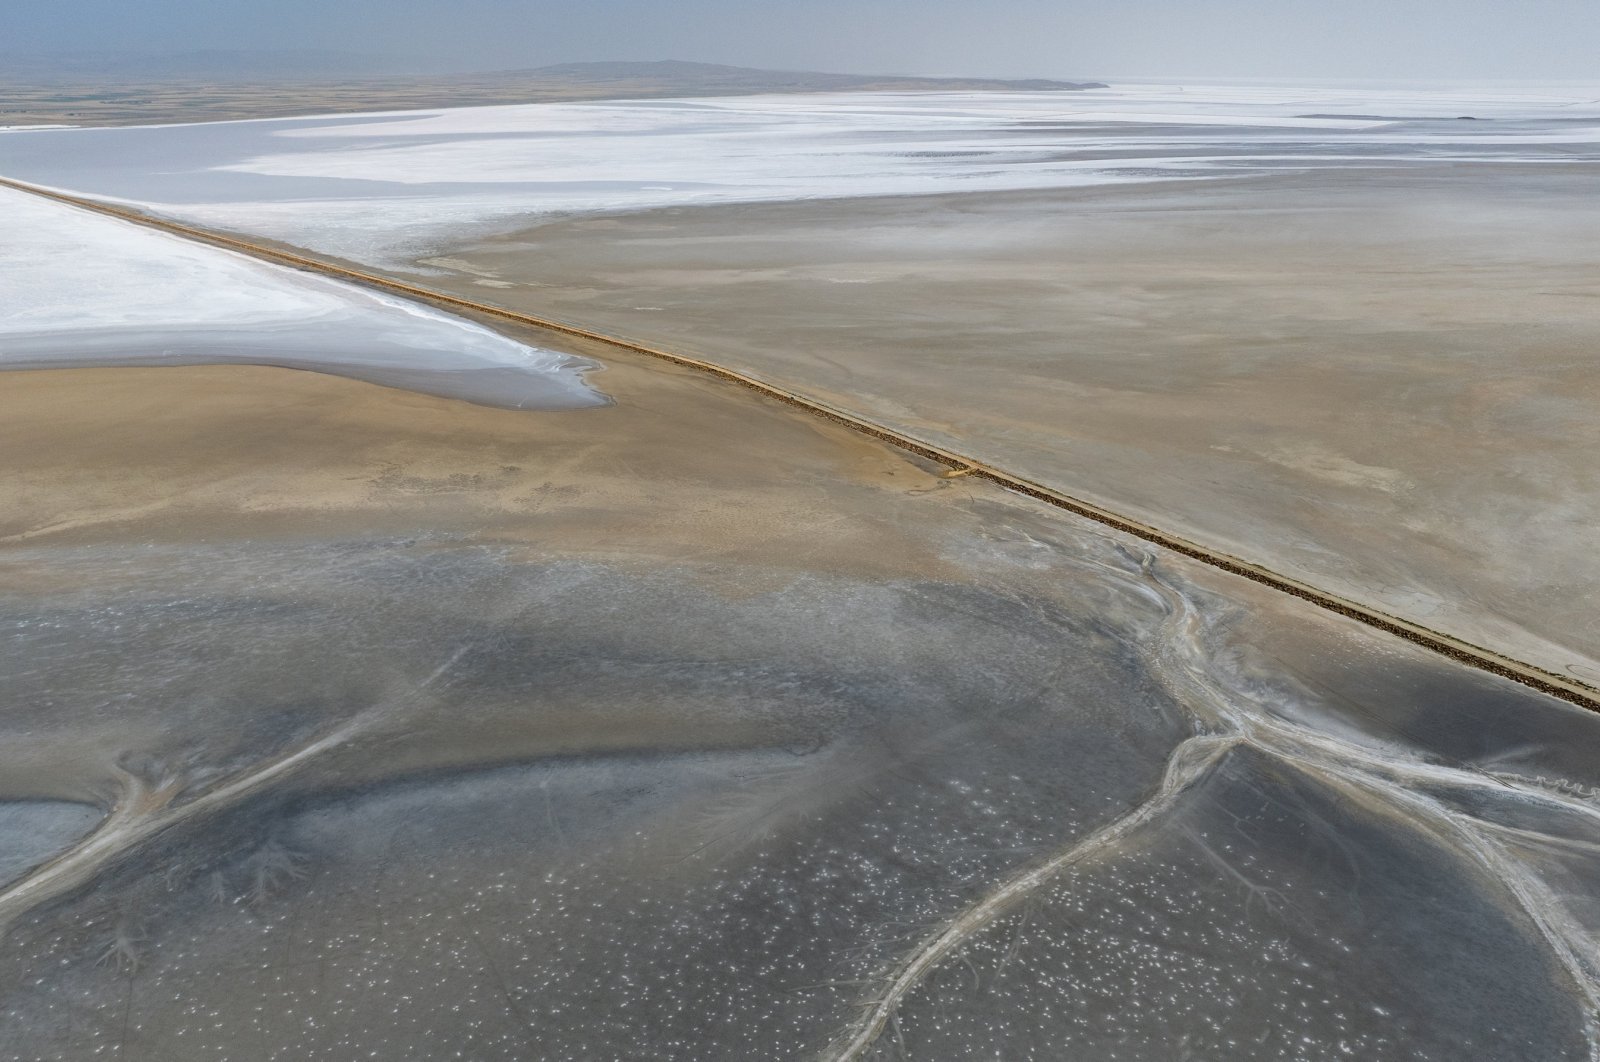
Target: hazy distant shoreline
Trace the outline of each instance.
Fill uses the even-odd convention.
[[[867,75],[771,70],[687,62],[576,63],[522,70],[448,74],[376,74],[369,71],[334,72],[324,67],[291,68],[276,72],[247,64],[237,69],[213,53],[196,53],[168,64],[120,65],[83,58],[55,69],[43,63],[19,64],[0,54],[0,127],[56,124],[102,126],[222,120],[519,103],[857,91],[1076,91],[1107,86],[1092,81]]]

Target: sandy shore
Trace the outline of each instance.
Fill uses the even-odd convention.
[[[1183,185],[680,209],[557,222],[427,259],[433,284],[745,368],[1385,609],[1592,682],[1600,677],[1592,599],[1600,578],[1581,529],[1600,523],[1600,485],[1592,458],[1600,444],[1592,250],[1600,231],[1587,168],[1480,163]]]

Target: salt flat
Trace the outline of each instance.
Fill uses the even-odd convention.
[[[1129,86],[1072,93],[870,93],[546,104],[139,128],[28,131],[0,134],[0,172],[401,272],[421,273],[462,293],[711,355],[860,409],[1361,600],[1585,681],[1600,681],[1600,636],[1583,605],[1600,578],[1571,529],[1594,519],[1592,389],[1578,352],[1596,337],[1584,294],[1595,215],[1582,191],[1600,151],[1600,84],[1438,85],[1299,82]],[[1470,412],[1456,394],[1501,394],[1497,407]]]
[[[1600,148],[1600,91],[1588,85],[1438,89],[1289,85],[1134,86],[1069,93],[860,93],[542,104],[112,129],[14,131],[0,136],[0,172],[15,178],[138,204],[171,216],[273,238],[352,260],[392,266],[464,235],[540,216],[699,204],[1049,188],[1291,172],[1324,167],[1386,167],[1449,160],[1559,161]]]
[[[1593,1061],[1600,1048],[1600,716],[1450,659],[716,380],[556,332],[504,332],[20,198],[0,342],[0,383],[0,994],[0,1054],[21,1058],[362,1057],[804,1059],[994,1057]],[[1576,91],[1255,86],[1042,97],[875,96],[589,105],[0,135],[0,172],[430,276],[429,284],[710,356],[1549,667],[1593,661],[1595,567],[1582,530],[1597,523],[1592,107]],[[516,383],[593,404],[580,372],[603,361],[607,402],[571,415],[482,407]]]
[[[243,362],[311,368],[397,382],[499,404],[545,408],[582,407],[604,401],[581,380],[582,361],[514,341],[481,326],[411,302],[263,262],[10,189],[0,188],[5,227],[0,243],[0,367],[13,369],[72,365]]]

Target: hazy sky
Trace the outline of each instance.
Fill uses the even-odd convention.
[[[11,0],[0,24],[0,50],[324,49],[432,55],[469,68],[506,68],[582,60],[675,58],[750,65],[846,71],[1009,76],[1211,76],[1600,78],[1600,0],[791,0],[765,3],[748,0],[19,0]]]

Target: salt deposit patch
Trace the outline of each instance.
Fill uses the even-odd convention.
[[[1029,189],[1283,173],[1360,162],[1573,162],[1600,153],[1600,85],[1442,85],[1287,82],[1232,85],[1131,84],[1078,93],[849,93],[536,104],[152,127],[0,133],[0,174],[138,205],[200,224],[265,236],[365,263],[399,267],[494,231],[520,228],[543,216],[731,203]]]
[[[10,189],[0,189],[0,210],[8,220],[0,239],[0,368],[31,368],[118,364],[260,363],[321,370],[517,408],[568,408],[595,405],[604,401],[581,379],[582,360],[522,344],[480,326],[404,300],[276,266]]]

